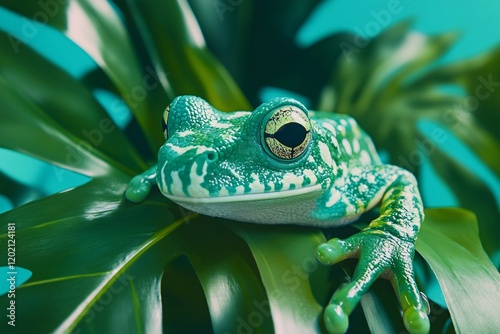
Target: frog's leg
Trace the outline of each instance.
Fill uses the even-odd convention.
[[[343,188],[332,186],[329,193],[325,194],[325,209],[317,214],[324,217],[328,211],[339,216],[356,216],[372,207],[381,201],[381,215],[359,233],[344,240],[334,238],[318,247],[317,256],[321,263],[329,265],[351,257],[359,258],[351,283],[337,290],[325,310],[325,323],[330,333],[344,333],[348,326],[348,316],[374,281],[381,276],[389,278],[393,285],[403,310],[403,318],[405,326],[410,333],[428,333],[430,325],[427,314],[427,304],[422,300],[414,278],[412,261],[414,253],[414,246],[423,216],[423,207],[414,176],[410,173],[398,167],[387,165],[355,168],[353,174],[345,178]]]
[[[138,203],[143,201],[149,193],[152,185],[156,183],[156,174],[157,166],[155,165],[150,168],[144,172],[132,178],[125,192],[125,196],[129,201]]]

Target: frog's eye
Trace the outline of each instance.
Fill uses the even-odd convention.
[[[306,151],[311,139],[311,127],[309,119],[305,113],[299,108],[292,106],[283,106],[276,110],[267,121],[265,125],[264,138],[267,147],[272,154],[277,157],[286,160],[291,160],[297,158]]]
[[[162,128],[164,135],[165,139],[168,139],[168,130],[167,126],[168,122],[168,117],[170,108],[170,104],[165,110],[163,114],[162,123]]]

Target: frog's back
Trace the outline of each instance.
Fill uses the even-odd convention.
[[[336,160],[344,162],[350,167],[372,165],[379,165],[381,162],[372,140],[353,118],[347,115],[324,112],[310,112],[311,119],[318,124],[317,128],[320,129],[320,135],[324,138],[330,138],[333,146],[337,148],[337,155]]]

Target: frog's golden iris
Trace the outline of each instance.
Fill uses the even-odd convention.
[[[267,121],[265,125],[264,138],[266,144],[270,152],[275,156],[281,159],[290,160],[294,159],[302,155],[306,150],[311,139],[311,127],[309,119],[300,108],[292,106],[285,106],[276,110]]]

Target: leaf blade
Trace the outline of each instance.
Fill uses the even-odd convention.
[[[427,218],[423,225],[416,247],[418,252],[426,259],[437,276],[457,332],[468,333],[478,332],[485,333],[493,333],[500,328],[500,320],[496,315],[500,305],[500,275],[482,248],[478,235],[478,226],[473,214],[462,209],[453,209],[439,210],[435,209],[426,211]]]

